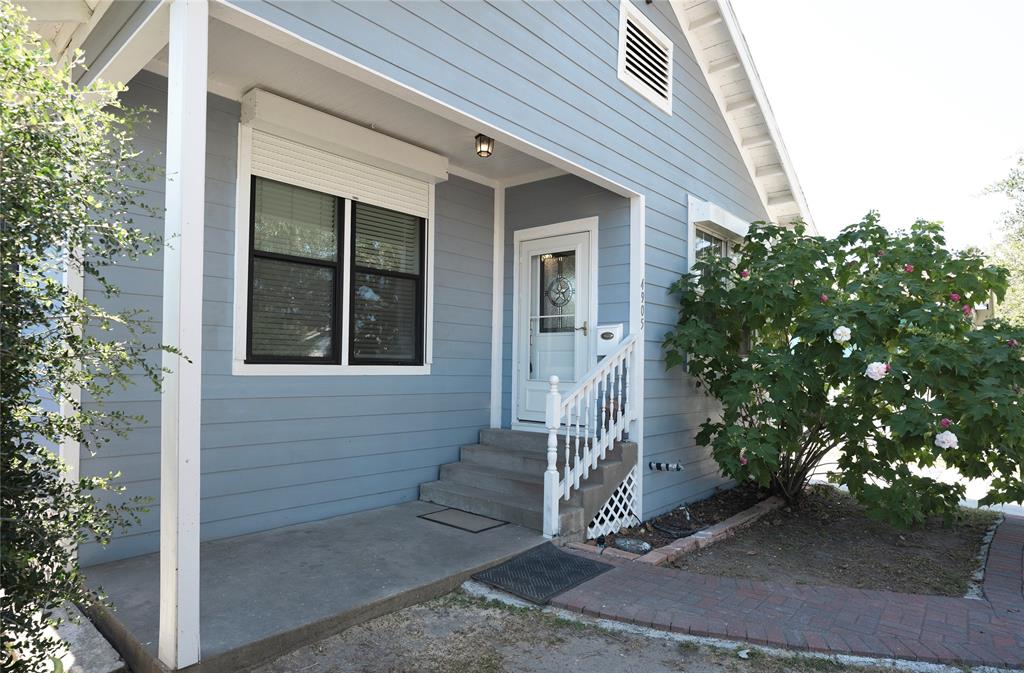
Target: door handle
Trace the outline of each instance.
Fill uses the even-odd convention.
[[[585,320],[582,326],[580,327],[576,327],[575,330],[578,331],[582,330],[584,335],[584,336],[588,336],[588,321]]]

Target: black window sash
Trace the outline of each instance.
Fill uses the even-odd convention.
[[[331,261],[257,250],[255,246],[255,222],[256,216],[255,199],[257,179],[287,184],[252,174],[250,182],[250,206],[247,315],[246,346],[246,364],[341,364],[341,344],[342,312],[340,304],[343,295],[344,271],[344,252],[345,200],[336,196],[336,259]],[[332,321],[331,349],[328,355],[321,357],[304,357],[253,355],[252,345],[254,277],[255,258],[261,258],[332,269],[334,273],[334,284],[331,303]]]
[[[356,242],[356,211],[359,203],[353,200],[349,225],[350,229],[351,266],[348,317],[349,321],[348,364],[371,365],[414,366],[424,364],[425,336],[425,291],[426,269],[426,218],[419,218],[419,274],[412,274],[357,265],[355,260]],[[408,360],[401,360],[365,357],[357,357],[354,352],[354,341],[353,326],[355,322],[353,297],[356,290],[354,281],[356,273],[362,273],[411,280],[416,283],[416,308],[414,341],[416,350],[414,359]]]

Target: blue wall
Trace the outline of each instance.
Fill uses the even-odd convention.
[[[716,102],[666,0],[636,4],[675,44],[673,115],[666,115],[616,78],[619,4],[613,0],[569,2],[352,2],[231,0],[251,13],[646,195],[646,459],[684,462],[684,473],[645,473],[645,513],[648,517],[706,493],[722,482],[706,450],[694,445],[695,428],[713,410],[679,371],[666,372],[659,344],[676,319],[677,308],[666,289],[686,268],[688,194],[712,201],[751,221],[766,216]],[[211,96],[204,322],[203,533],[212,538],[415,498],[415,484],[435,478],[436,465],[456,458],[458,444],[472,440],[488,419],[492,191],[457,178],[437,188],[437,284],[434,376],[357,379],[326,377],[257,379],[230,377],[230,319],[236,105]],[[135,492],[157,494],[157,428],[152,424],[85,465],[90,471],[123,470]],[[144,264],[124,277],[138,304],[150,306],[159,317],[159,266]],[[152,550],[156,546],[155,508],[142,526],[114,544],[114,555]],[[134,84],[128,99],[162,108],[164,96],[161,79],[144,74]],[[626,320],[624,289],[613,280],[600,290],[608,320]],[[95,42],[107,55],[143,9],[135,10]],[[124,398],[150,415],[157,397],[140,397],[139,389]],[[154,150],[162,151],[162,119],[158,116],[148,137]],[[531,189],[551,189],[543,183],[509,190],[510,202]],[[386,434],[374,414],[389,413]],[[154,186],[154,200],[161,201],[162,184]],[[602,266],[615,257],[601,253]],[[513,226],[518,215],[508,206]]]
[[[201,521],[203,539],[233,535],[417,499],[419,484],[437,479],[439,465],[457,460],[460,445],[472,443],[489,420],[493,215],[493,189],[454,177],[435,188],[434,361],[430,376],[388,376],[236,377],[231,372],[235,173],[239,104],[210,95],[208,122],[203,328],[202,479]],[[122,470],[129,495],[159,497],[159,395],[141,384],[115,396],[112,401],[129,413],[145,414],[149,423],[82,461],[83,475]],[[154,342],[160,337],[161,256],[118,267],[108,276],[124,290],[112,305],[145,308],[156,318]],[[125,103],[158,109],[149,126],[138,133],[140,149],[158,162],[164,146],[166,81],[144,72],[131,82]],[[103,550],[87,545],[81,555],[85,564],[152,551],[158,547],[158,501],[140,524]],[[148,198],[161,207],[163,183],[161,179],[148,186]],[[135,221],[148,230],[162,232],[162,220],[143,216]],[[86,289],[96,299],[95,287]]]
[[[522,229],[594,216],[598,216],[598,319],[600,323],[624,323],[628,329],[629,313],[629,200],[572,175],[567,175],[506,189],[503,324],[503,352],[502,425],[507,428],[511,423],[512,323],[513,308],[514,232]]]
[[[713,411],[678,371],[666,372],[659,344],[676,319],[677,308],[666,289],[685,270],[687,243],[687,193],[713,202],[750,221],[767,217],[718,106],[667,1],[634,4],[675,43],[673,115],[667,116],[619,80],[616,75],[619,5],[615,0],[568,2],[298,2],[230,0],[243,8],[307,39],[646,195],[646,409],[645,448],[647,460],[682,461],[688,469],[678,473],[645,473],[645,515],[649,516],[703,495],[722,483],[706,450],[695,446],[693,437],[700,422]]]

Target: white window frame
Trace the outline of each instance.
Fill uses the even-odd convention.
[[[674,68],[674,43],[644,15],[641,10],[634,5],[631,0],[620,0],[620,12],[617,73],[620,80],[668,115],[672,115]],[[649,37],[660,44],[667,50],[668,58],[667,98],[663,99],[654,92],[646,83],[626,70],[626,49],[627,19],[631,20],[647,33]]]
[[[236,178],[232,374],[244,376],[278,376],[427,375],[431,373],[433,339],[435,183],[447,178],[447,159],[416,147],[265,92],[255,90],[243,98],[243,112],[238,134],[238,158]],[[333,194],[345,198],[344,243],[345,248],[341,332],[341,364],[262,364],[245,362],[247,351],[250,235],[250,206],[253,129],[263,130],[288,139],[308,144],[317,140],[317,146],[330,152],[428,182],[426,229],[424,308],[424,359],[421,365],[348,364],[349,351],[350,253],[351,202],[359,199],[359,194]]]
[[[688,210],[688,234],[687,273],[691,272],[695,262],[696,246],[696,233],[698,229],[722,239],[731,245],[741,242],[746,235],[749,228],[748,222],[714,203],[702,200],[688,194],[687,204]]]

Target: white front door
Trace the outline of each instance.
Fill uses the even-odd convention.
[[[596,294],[592,285],[594,280],[592,244],[597,231],[585,231],[519,240],[516,258],[518,282],[515,289],[517,345],[514,357],[517,382],[513,407],[514,422],[543,423],[550,376],[558,375],[560,391],[570,391],[593,364],[592,338],[596,316]],[[538,234],[551,228],[538,228]],[[529,231],[518,232],[528,236]]]

